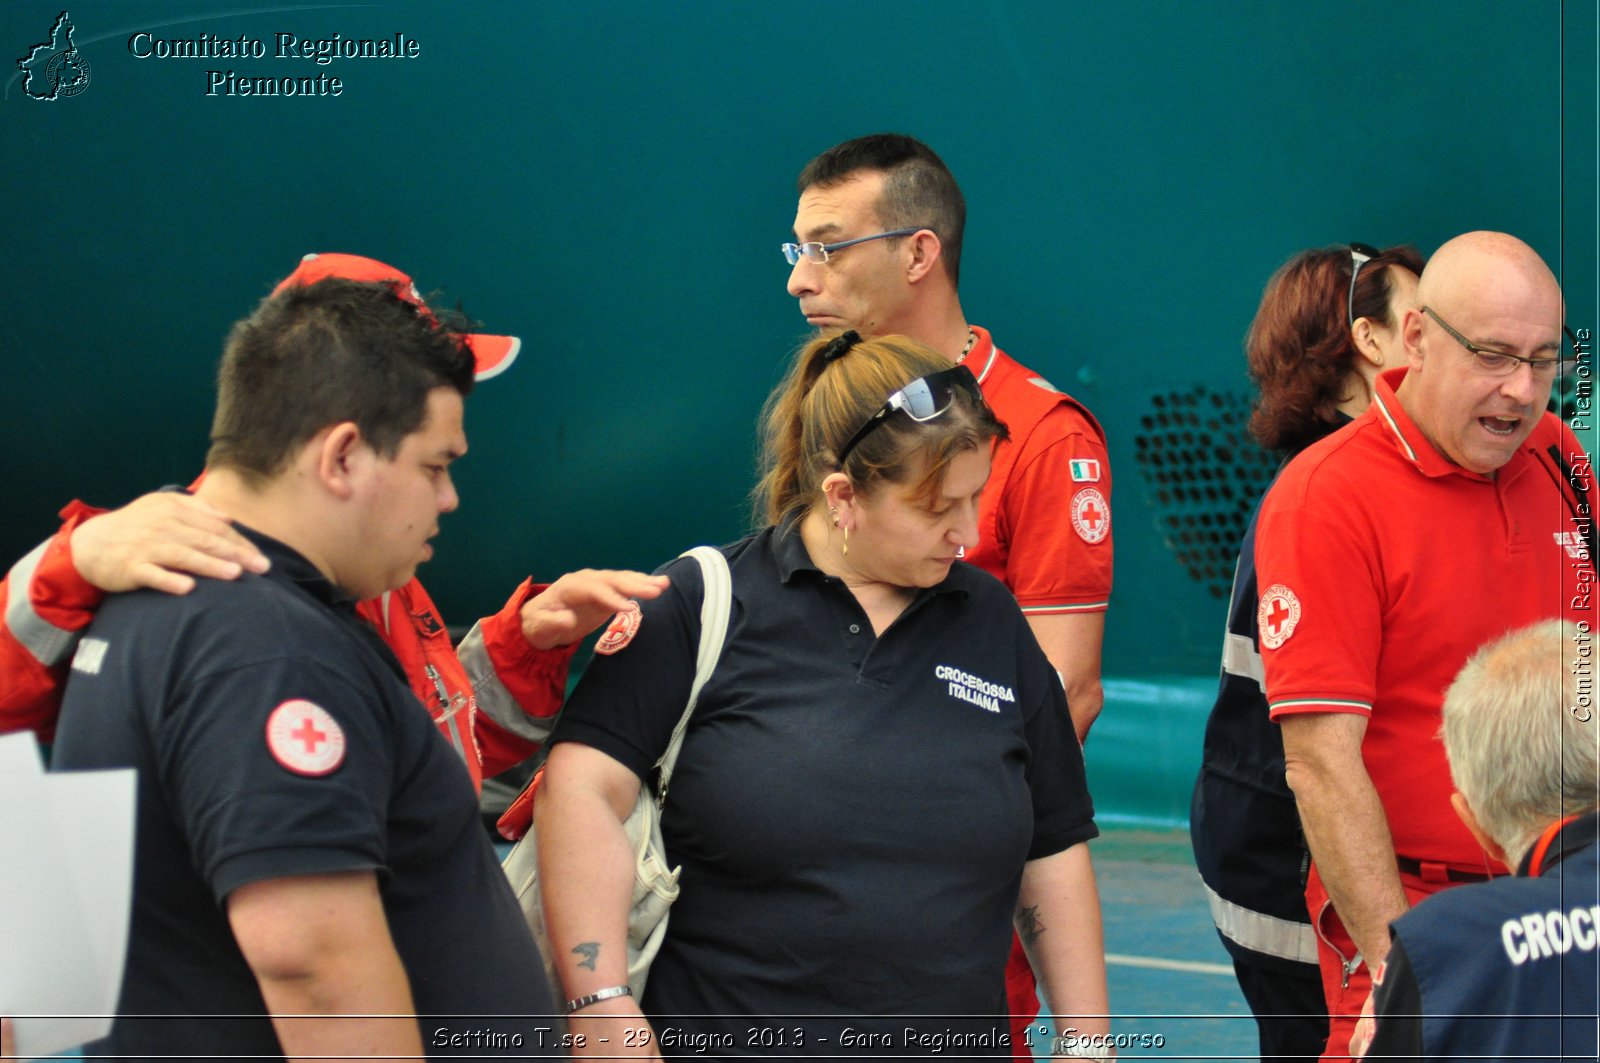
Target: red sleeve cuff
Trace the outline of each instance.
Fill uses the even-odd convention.
[[[84,579],[73,563],[70,540],[74,530],[86,520],[107,511],[73,500],[58,514],[65,522],[49,542],[34,573],[30,587],[25,589],[36,615],[57,627],[69,631],[85,628],[104,597],[104,593]]]
[[[529,716],[554,716],[560,710],[565,692],[569,663],[579,644],[545,650],[536,649],[528,643],[522,632],[520,612],[528,600],[547,588],[549,584],[535,584],[530,577],[521,584],[500,611],[480,621],[480,629],[489,658],[501,683]]]

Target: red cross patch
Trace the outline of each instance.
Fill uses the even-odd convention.
[[[1301,617],[1302,607],[1295,593],[1284,584],[1274,584],[1261,593],[1258,605],[1258,624],[1261,647],[1268,649],[1275,649],[1282,645],[1293,633]]]
[[[638,602],[630,599],[623,609],[619,610],[596,645],[595,653],[607,655],[615,654],[627,646],[637,633],[643,618]]]
[[[1109,535],[1111,523],[1109,504],[1101,492],[1095,488],[1083,488],[1073,495],[1071,506],[1071,521],[1074,529],[1081,539],[1090,544],[1099,543]]]
[[[292,699],[279,704],[270,714],[266,726],[266,739],[269,750],[278,763],[291,772],[312,777],[324,776],[334,771],[343,762],[346,745],[346,740],[341,727],[327,711],[314,703],[303,699]]]

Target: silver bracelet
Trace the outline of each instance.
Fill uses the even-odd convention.
[[[566,1014],[571,1014],[581,1009],[602,1001],[617,997],[632,996],[631,986],[626,985],[619,985],[601,989],[589,994],[567,1001],[565,1007]]]

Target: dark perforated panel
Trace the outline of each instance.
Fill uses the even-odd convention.
[[[1155,511],[1164,542],[1191,578],[1205,586],[1211,596],[1224,600],[1228,595],[1239,545],[1255,502],[1271,478],[1277,462],[1247,434],[1252,396],[1247,392],[1218,392],[1199,385],[1186,391],[1153,394],[1135,439],[1137,460],[1145,485],[1147,501]]]

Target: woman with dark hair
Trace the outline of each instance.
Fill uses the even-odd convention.
[[[1268,716],[1258,642],[1254,515],[1240,547],[1225,640],[1219,691],[1206,728],[1203,761],[1191,808],[1191,832],[1195,855],[1218,931],[1232,958],[1238,982],[1257,1019],[1262,1061],[1319,1056],[1329,1031],[1312,924],[1304,906],[1305,875],[1309,861],[1293,796],[1286,783],[1282,737]],[[1360,243],[1298,253],[1271,277],[1245,343],[1249,370],[1261,393],[1249,427],[1262,446],[1289,457],[1344,425],[1370,405],[1377,374],[1406,362],[1400,327],[1404,311],[1413,304],[1423,260],[1414,247],[1399,246],[1380,251]]]
[[[1006,436],[968,370],[901,336],[862,340],[853,332],[807,344],[768,403],[763,477],[756,492],[762,531],[725,548],[734,597],[723,654],[691,717],[661,819],[669,860],[682,868],[679,896],[641,1002],[628,991],[625,944],[633,861],[620,825],[682,712],[694,673],[703,578],[692,560],[665,565],[671,588],[620,624],[567,703],[535,805],[546,918],[580,1053],[695,1055],[1009,1055],[1004,971],[1014,925],[1030,949],[1050,1010],[1085,1040],[1064,1055],[1106,1058],[1094,1036],[1109,1030],[1100,913],[1086,841],[1098,832],[1062,687],[1005,587],[957,558],[975,542],[978,496],[988,475],[992,442]]]

